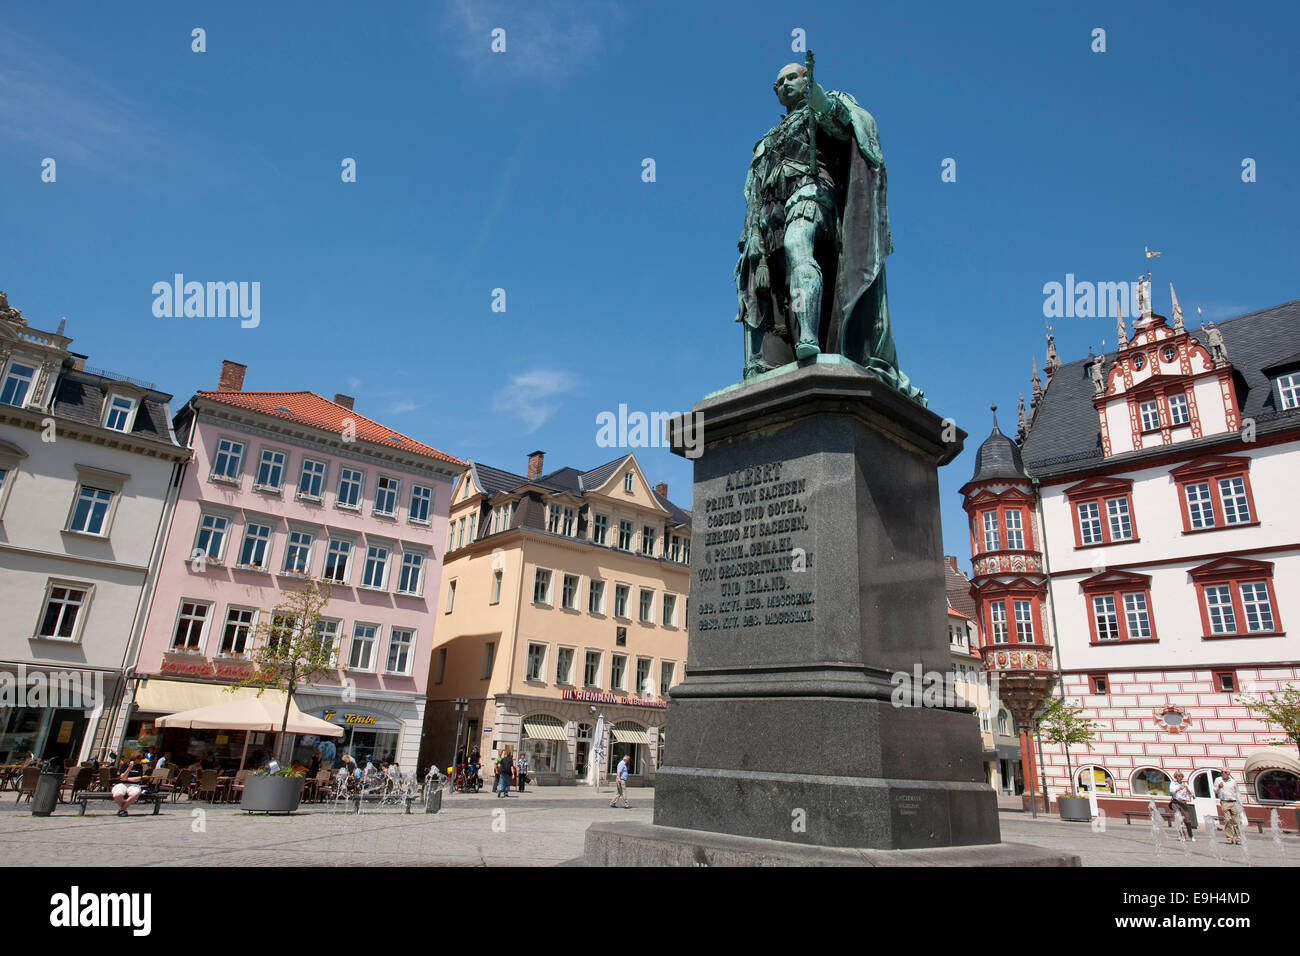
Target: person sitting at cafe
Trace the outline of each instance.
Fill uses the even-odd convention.
[[[310,762],[308,765],[307,775],[312,778],[316,777],[320,769],[322,758],[321,750],[317,747],[313,752]]]
[[[128,809],[138,800],[142,790],[143,776],[142,764],[132,759],[119,776],[119,782],[113,786],[111,793],[114,800],[119,806],[118,817],[124,817],[129,816]]]

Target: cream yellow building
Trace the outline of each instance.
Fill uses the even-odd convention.
[[[473,463],[463,472],[454,492],[434,637],[421,765],[449,766],[459,745],[480,747],[484,763],[508,746],[528,756],[531,776],[542,785],[586,780],[597,748],[595,729],[603,722],[605,761],[598,769],[608,773],[625,754],[631,758],[633,782],[650,783],[664,749],[663,729],[668,688],[683,679],[686,660],[691,515],[669,502],[666,485],[651,487],[632,454],[585,472],[566,467],[543,475],[543,452],[533,452],[524,476]],[[456,699],[468,699],[467,711],[458,714]]]

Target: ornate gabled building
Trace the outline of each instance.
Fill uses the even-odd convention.
[[[976,473],[962,490],[971,523],[974,590],[986,632],[1033,636],[1056,648],[1062,691],[1103,728],[1091,751],[1073,755],[1075,780],[1068,777],[1062,748],[1044,747],[1048,789],[1055,795],[1074,786],[1091,792],[1094,805],[1144,809],[1151,798],[1164,799],[1174,770],[1182,770],[1193,786],[1199,816],[1213,812],[1212,781],[1225,767],[1246,782],[1247,814],[1265,816],[1269,807],[1300,799],[1300,764],[1291,748],[1269,746],[1280,730],[1253,718],[1241,700],[1300,681],[1300,636],[1286,628],[1300,608],[1289,603],[1300,590],[1300,509],[1292,488],[1300,459],[1300,300],[1193,330],[1187,328],[1171,285],[1172,321],[1152,311],[1149,278],[1140,280],[1138,316],[1131,330],[1117,318],[1118,350],[1055,367],[1049,360],[1046,387],[1034,382],[1034,398],[1019,447],[995,431],[977,456]],[[1023,548],[1007,548],[1018,541],[1017,520],[1024,522]]]
[[[543,473],[543,452],[533,452],[524,476],[473,463],[463,471],[453,496],[429,690],[423,763],[450,764],[458,747],[480,747],[485,758],[508,748],[528,755],[533,776],[541,783],[572,783],[590,776],[598,749],[607,755],[602,774],[627,755],[634,781],[650,782],[662,758],[664,717],[669,687],[683,678],[686,661],[691,516],[668,500],[666,484],[650,486],[634,456],[628,454],[589,471],[565,468]],[[595,740],[596,727],[604,727],[605,741]],[[466,701],[464,713],[456,711],[457,698]]]

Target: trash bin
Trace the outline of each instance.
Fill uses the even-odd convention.
[[[56,772],[42,772],[39,776],[36,788],[32,800],[32,815],[46,817],[50,815],[58,802],[60,788],[64,778],[64,774]]]
[[[425,813],[436,813],[440,812],[443,794],[441,788],[432,786],[427,788],[428,792],[426,799]]]

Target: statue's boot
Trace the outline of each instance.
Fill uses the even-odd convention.
[[[798,336],[795,346],[795,353],[798,359],[807,359],[819,354],[818,328],[821,309],[822,287],[822,274],[819,266],[814,261],[799,264],[793,269],[791,279],[791,307]]]
[[[746,325],[744,330],[745,348],[745,362],[743,370],[743,378],[747,379],[771,370],[772,366],[764,360],[763,355],[764,332]]]

